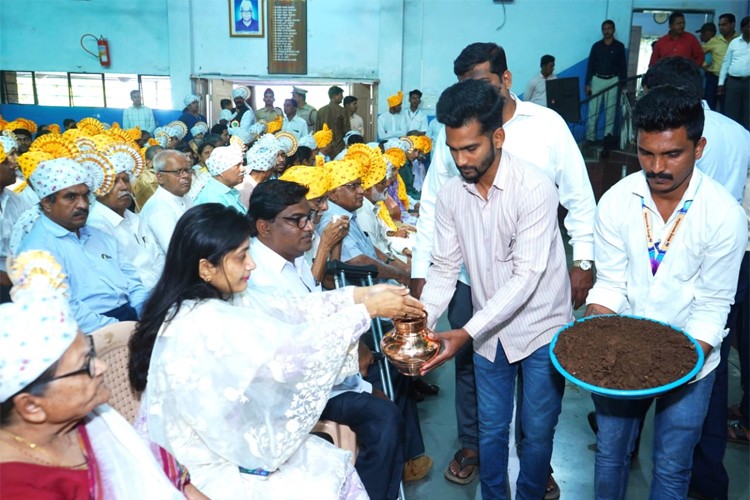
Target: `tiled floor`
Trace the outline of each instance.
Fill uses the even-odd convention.
[[[439,396],[432,397],[419,404],[421,421],[427,452],[434,462],[433,468],[424,480],[406,485],[406,495],[409,500],[456,500],[481,498],[478,479],[466,486],[459,486],[446,480],[442,473],[458,446],[456,436],[454,403],[453,362],[445,364],[427,377],[427,381],[439,385],[441,389]],[[589,393],[568,383],[565,393],[562,412],[556,434],[552,463],[555,471],[555,477],[561,488],[561,499],[585,500],[593,498],[594,450],[595,438],[588,425],[586,415],[593,407]],[[750,499],[750,446],[729,443],[724,462],[730,477],[730,500]],[[650,457],[652,432],[651,415],[645,423],[640,456],[631,470],[627,500],[647,499],[652,466]],[[734,350],[730,359],[730,402],[737,402],[739,393],[739,364]]]

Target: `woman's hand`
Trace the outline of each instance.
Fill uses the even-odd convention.
[[[371,317],[405,318],[408,317],[424,317],[423,305],[416,299],[410,296],[408,288],[385,284],[380,284],[370,287],[366,287],[356,288],[354,294],[355,303],[361,304],[365,305]]]

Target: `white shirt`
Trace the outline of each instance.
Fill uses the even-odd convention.
[[[557,219],[558,198],[555,186],[542,171],[502,150],[499,168],[485,200],[479,193],[475,184],[456,178],[449,181],[438,195],[436,210],[436,239],[432,254],[433,265],[429,269],[421,298],[428,316],[428,327],[433,328],[453,297],[461,262],[465,264],[470,276],[474,314],[464,327],[474,340],[474,352],[494,363],[498,342],[500,342],[510,363],[518,362],[550,342],[557,330],[572,320],[571,292],[565,253]]]
[[[351,130],[357,130],[360,134],[364,136],[364,121],[362,117],[356,113],[353,113],[350,117],[350,124]]]
[[[564,221],[573,249],[573,260],[594,260],[593,233],[595,202],[584,160],[567,125],[556,112],[521,100],[511,93],[517,107],[512,118],[504,124],[505,138],[503,149],[538,167],[557,185],[560,202],[568,211]],[[422,188],[416,241],[412,249],[412,278],[424,278],[429,267],[434,235],[434,200],[442,186],[450,179],[459,175],[446,143],[445,127],[441,126],[433,146],[433,157]]]
[[[291,133],[295,135],[298,140],[303,136],[308,135],[308,130],[307,123],[303,119],[296,115],[290,120],[285,115],[284,122],[282,126],[282,131],[286,131]]]
[[[275,296],[284,297],[294,297],[305,296],[313,292],[323,291],[321,285],[316,284],[309,265],[304,255],[297,258],[292,262],[287,260],[256,238],[251,238],[250,253],[257,266],[251,273],[247,287],[261,291],[271,291]],[[346,377],[343,382],[333,387],[330,397],[349,391],[360,392],[372,392],[371,384],[363,380],[359,372],[357,374]]]
[[[87,225],[94,227],[112,236],[117,240],[124,255],[136,269],[145,288],[150,290],[156,283],[160,275],[159,271],[155,267],[155,263],[158,253],[155,242],[147,240],[140,230],[140,216],[126,209],[122,217],[103,204],[97,201],[91,204]]]
[[[179,219],[185,212],[193,206],[192,202],[187,196],[179,197],[172,194],[160,185],[140,212],[141,223],[140,227],[142,239],[155,242],[157,251],[154,267],[155,271],[160,274],[164,266],[164,261],[172,234]]]
[[[557,79],[557,75],[553,74],[546,78],[540,73],[536,75],[529,81],[524,94],[524,101],[531,102],[547,108],[546,81]]]
[[[379,115],[378,120],[378,140],[381,141],[393,138],[398,138],[406,135],[407,129],[406,119],[402,113],[394,114],[387,112]]]
[[[0,271],[7,272],[6,263],[6,259],[10,252],[10,241],[14,223],[24,212],[32,206],[26,202],[18,195],[6,187],[0,193]]]
[[[729,43],[722,65],[720,72],[718,84],[724,86],[727,75],[738,77],[746,77],[750,76],[750,43],[745,41],[742,36],[738,36]]]
[[[705,342],[713,347],[697,379],[701,379],[718,365],[720,344],[727,332],[724,328],[730,307],[734,300],[740,264],[747,240],[747,226],[742,208],[720,184],[695,169],[683,198],[667,221],[663,221],[651,196],[648,185],[642,172],[633,173],[619,182],[604,194],[598,205],[595,232],[597,280],[587,297],[587,304],[599,304],[619,313],[626,313],[662,321],[684,330],[696,339]],[[665,240],[684,201],[694,199],[655,275],[651,272],[641,200],[649,211],[655,240]]]
[[[386,231],[377,215],[380,208],[371,202],[364,196],[362,206],[356,210],[357,220],[360,227],[366,234],[374,246],[384,254],[393,257],[393,252],[390,243],[385,233]]]
[[[416,112],[412,112],[410,108],[406,108],[402,113],[405,117],[406,121],[406,128],[407,132],[416,130],[424,132],[427,132],[428,123],[428,119],[426,113],[419,107]]]
[[[696,167],[725,187],[738,202],[742,201],[744,188],[750,166],[750,132],[733,120],[717,112],[710,110],[706,101],[702,101],[705,117],[703,135],[706,139],[706,144],[704,148],[702,158],[696,161]],[[750,195],[746,193],[746,197]]]

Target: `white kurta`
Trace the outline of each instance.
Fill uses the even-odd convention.
[[[174,319],[163,326],[154,346],[143,403],[152,440],[169,451],[190,471],[193,483],[207,496],[217,499],[286,499],[311,497],[323,499],[368,498],[349,460],[350,455],[309,434],[325,406],[331,387],[349,349],[370,326],[369,316],[364,306],[353,304],[352,288],[325,293],[315,293],[299,299],[276,299],[263,292],[247,290],[234,299],[240,307],[216,299],[184,303]],[[250,470],[261,469],[272,473],[264,476],[241,472],[240,467]]]

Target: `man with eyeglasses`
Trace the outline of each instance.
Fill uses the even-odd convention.
[[[240,19],[235,22],[235,32],[258,32],[259,30],[258,21],[254,17],[254,11],[252,2],[249,0],[242,0],[240,3]]]
[[[357,353],[351,353],[350,362],[345,365],[338,377],[320,418],[350,426],[356,434],[360,447],[355,466],[371,499],[396,499],[404,468],[409,439],[418,439],[422,454],[424,449],[414,404],[403,417],[398,406],[389,400],[374,395],[372,384],[364,379],[374,359],[370,351],[361,341]],[[313,204],[307,199],[310,189],[298,183],[281,180],[270,180],[259,185],[252,194],[248,213],[253,235],[250,252],[257,266],[250,278],[248,286],[283,296],[301,296],[321,291],[320,282],[316,280],[304,255],[312,246],[313,224],[318,212],[311,208]],[[299,167],[315,170],[321,170],[315,167]],[[313,183],[313,190],[320,188]],[[404,418],[410,419],[405,425]]]
[[[179,218],[189,209],[193,206],[193,202],[186,196],[190,189],[192,181],[192,171],[189,161],[185,155],[175,150],[163,150],[156,154],[153,160],[153,166],[159,186],[143,207],[140,213],[142,221],[141,227],[145,238],[156,243],[157,255],[154,268],[160,271],[164,265],[164,260],[172,234]]]
[[[41,162],[30,177],[31,185],[40,197],[41,215],[21,243],[17,253],[32,250],[43,250],[49,252],[61,266],[69,289],[70,306],[76,321],[84,333],[88,334],[107,325],[121,321],[137,321],[148,293],[141,281],[137,271],[126,256],[115,238],[98,229],[87,225],[91,200],[92,187],[88,172],[85,167],[67,157]]]
[[[318,234],[322,234],[328,224],[332,223],[336,218],[344,216],[349,218],[349,233],[343,241],[341,259],[345,263],[353,265],[373,265],[378,268],[378,279],[389,280],[394,280],[406,286],[410,284],[410,272],[398,268],[390,264],[389,258],[376,248],[358,224],[356,211],[363,205],[364,192],[359,164],[350,160],[340,160],[326,163],[324,167],[328,170],[331,180],[331,187],[328,204],[329,208],[323,216],[317,227]]]

